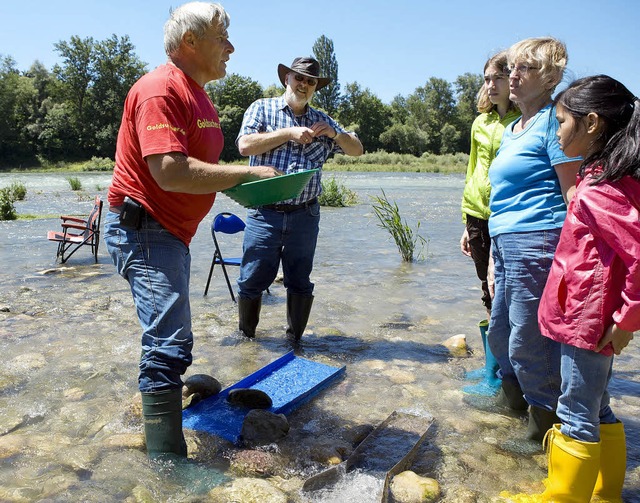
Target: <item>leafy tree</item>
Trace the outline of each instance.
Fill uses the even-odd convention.
[[[73,106],[73,112],[71,118],[73,127],[77,130],[78,141],[76,143],[75,153],[79,154],[87,140],[84,133],[86,128],[85,111],[85,102],[90,90],[90,84],[95,80],[95,72],[93,62],[93,54],[95,43],[94,39],[90,37],[83,39],[77,36],[72,36],[68,42],[62,41],[54,44],[54,48],[60,55],[63,61],[61,65],[54,65],[53,72],[63,85],[64,98]]]
[[[20,74],[16,67],[13,58],[0,56],[0,111],[0,158],[5,162],[11,162],[23,158],[31,157],[33,150],[28,131],[28,127],[35,113],[34,104],[36,100],[37,93],[30,78]]]
[[[69,153],[73,151],[73,147],[77,142],[77,131],[73,124],[74,111],[72,105],[68,102],[51,104],[43,121],[40,132],[38,136],[38,152],[44,160],[61,160],[69,157]]]
[[[218,110],[230,105],[239,107],[245,110],[255,101],[263,97],[263,90],[260,84],[248,77],[244,77],[240,75],[231,73],[224,78],[207,84],[205,88],[212,100]]]
[[[365,150],[369,152],[375,151],[383,147],[380,136],[391,123],[389,109],[384,103],[367,88],[363,90],[357,82],[347,84],[346,88],[346,92],[341,102],[338,114],[339,120],[346,126],[357,125],[357,132]]]
[[[402,154],[410,154],[418,156],[427,151],[429,143],[429,138],[427,133],[414,125],[408,124],[401,124],[396,122],[392,126],[388,128],[379,136],[383,147],[388,152],[394,152]]]
[[[318,38],[314,44],[313,49],[314,56],[320,64],[321,71],[321,75],[331,78],[331,83],[316,92],[313,97],[313,105],[323,110],[327,113],[332,116],[337,112],[340,101],[340,85],[338,79],[338,65],[334,51],[334,46],[332,40],[323,35]]]
[[[409,116],[409,112],[407,106],[407,99],[400,95],[396,95],[391,102],[390,106],[390,110],[391,118],[393,123],[399,123],[404,124],[408,120]]]
[[[441,154],[451,154],[455,153],[459,151],[459,146],[461,133],[456,127],[452,125],[447,123],[443,127],[440,133],[441,140],[440,151]]]
[[[263,96],[265,98],[267,98],[278,97],[282,95],[284,91],[283,87],[280,85],[273,84],[264,89]]]
[[[442,130],[445,124],[454,122],[455,112],[455,101],[452,86],[446,81],[442,79],[431,77],[424,87],[417,88],[413,94],[408,97],[406,102],[409,113],[418,126],[429,135],[429,150],[433,153],[439,154],[441,150]]]
[[[457,128],[460,133],[460,140],[458,146],[457,151],[468,153],[470,148],[470,134],[472,124],[478,114],[477,107],[477,95],[483,84],[483,76],[479,74],[467,73],[458,76],[454,84],[456,92],[456,120]]]
[[[92,64],[94,79],[91,85],[89,97],[87,105],[88,115],[91,119],[87,125],[88,142],[93,153],[99,157],[113,157],[124,103],[127,94],[132,85],[145,73],[146,65],[134,54],[134,47],[127,35],[120,38],[114,34],[110,38],[94,44],[92,55]]]
[[[240,130],[244,113],[253,102],[263,97],[263,90],[260,84],[250,78],[241,76],[237,74],[230,74],[223,79],[207,84],[206,89],[216,107],[225,139],[225,143],[220,158],[225,161],[233,161],[241,158],[235,143],[236,138]]]

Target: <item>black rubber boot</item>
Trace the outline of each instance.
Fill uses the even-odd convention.
[[[296,294],[287,293],[287,317],[288,325],[287,332],[287,337],[291,338],[295,341],[299,341],[306,327],[313,302],[314,296],[304,296]]]
[[[250,299],[241,297],[238,298],[239,326],[239,329],[243,335],[249,338],[254,338],[259,320],[260,310],[261,310],[262,296],[260,295],[254,299]]]
[[[524,398],[522,390],[518,382],[504,379],[503,378],[501,388],[497,397],[497,402],[498,404],[509,408],[515,411],[525,411],[528,409],[529,405]]]
[[[187,457],[187,448],[182,429],[182,398],[181,389],[171,389],[162,391],[146,393],[142,392],[142,406],[145,436],[147,451],[150,458],[156,458],[163,455],[172,454],[182,457]]]
[[[552,428],[554,424],[561,423],[555,412],[540,408],[532,405],[529,410],[529,417],[526,438],[537,441],[542,442],[548,430]]]

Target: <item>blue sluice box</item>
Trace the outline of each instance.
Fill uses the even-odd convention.
[[[244,418],[250,409],[231,404],[226,400],[230,391],[237,388],[250,388],[260,390],[268,394],[272,401],[272,407],[267,410],[276,413],[287,414],[331,384],[344,374],[346,366],[334,367],[296,356],[291,351],[217,394],[201,401],[183,411],[183,427],[217,435],[238,444]]]

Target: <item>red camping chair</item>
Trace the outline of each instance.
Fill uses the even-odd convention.
[[[88,217],[84,219],[72,216],[62,215],[61,220],[62,231],[49,231],[47,235],[47,240],[58,242],[57,256],[63,264],[83,245],[90,246],[92,252],[96,263],[98,262],[98,251],[100,232],[101,215],[103,204],[100,196],[95,196],[94,205]]]

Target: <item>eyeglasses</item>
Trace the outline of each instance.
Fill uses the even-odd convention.
[[[296,74],[294,75],[295,79],[299,82],[303,82],[306,81],[306,83],[310,86],[316,86],[318,81],[314,78],[306,77],[300,74]]]
[[[534,70],[538,70],[541,68],[523,64],[519,64],[517,65],[512,65],[505,67],[505,71],[509,74],[513,73],[514,71],[520,75],[524,75],[528,73],[529,71]]]

